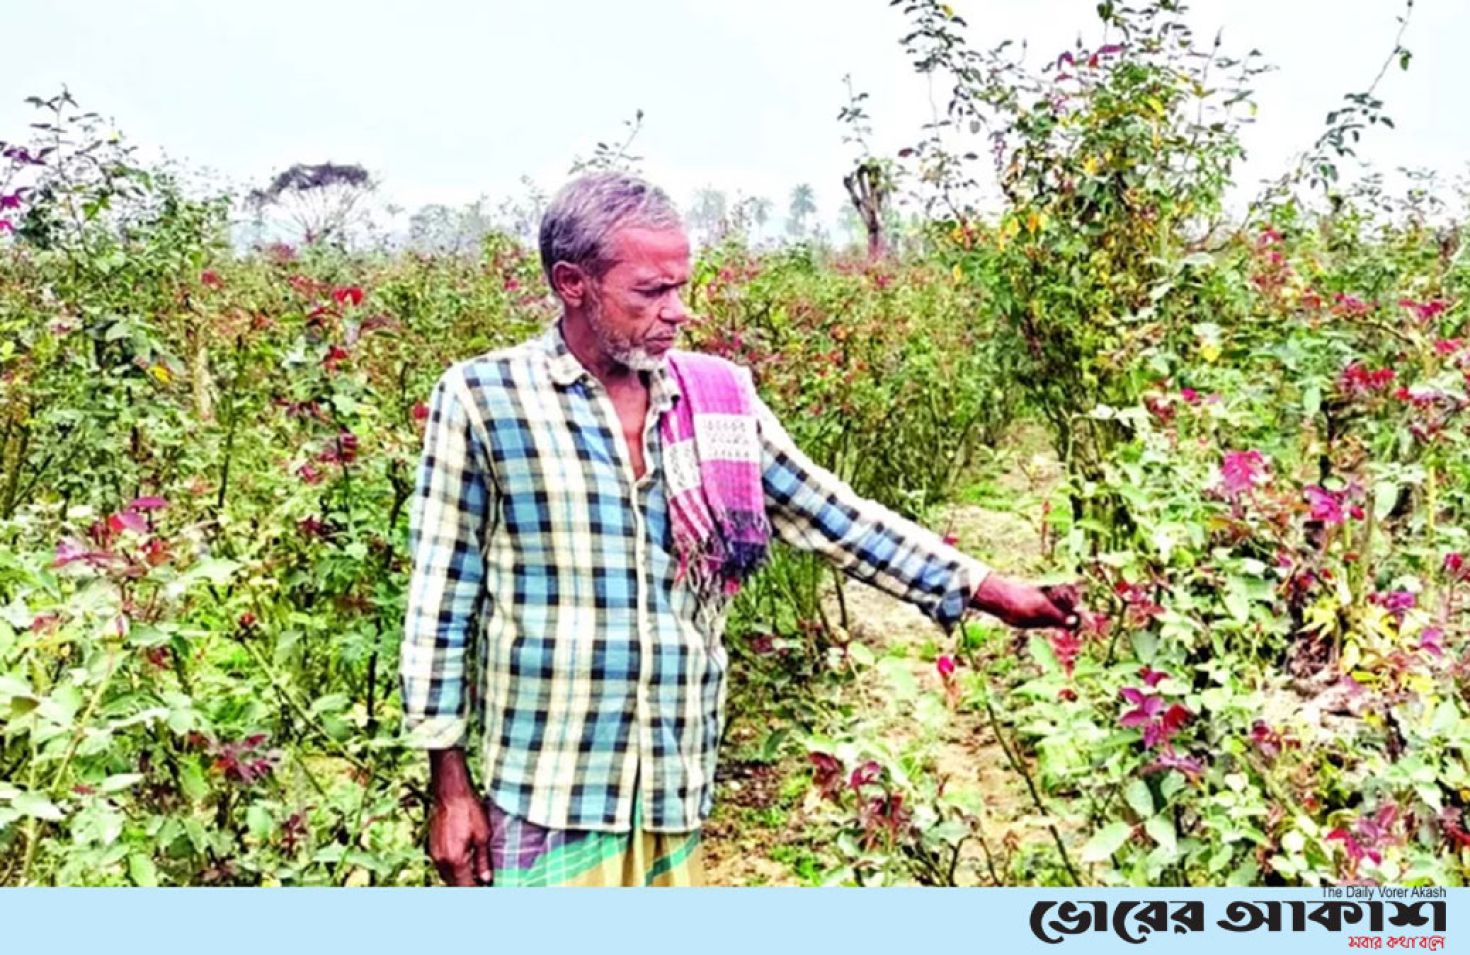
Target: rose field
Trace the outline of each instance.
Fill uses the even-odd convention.
[[[1238,182],[1259,62],[1191,31],[1177,3],[1101,4],[1093,41],[1032,65],[968,42],[963,20],[944,4],[904,0],[903,52],[939,89],[939,117],[893,157],[869,153],[860,95],[841,114],[860,151],[849,186],[863,228],[849,248],[821,237],[761,242],[738,216],[696,249],[686,347],[748,366],[762,396],[806,452],[863,494],[925,524],[1001,571],[1048,582],[1079,581],[1086,609],[1081,630],[1022,632],[977,614],[951,632],[808,556],[783,550],[737,598],[725,638],[732,670],[718,793],[705,841],[715,884],[976,885],[1461,885],[1470,875],[1470,328],[1470,188],[1420,177],[1400,188],[1355,167],[1354,144],[1396,134],[1374,87],[1348,96],[1295,164],[1258,190]],[[558,315],[526,229],[501,222],[461,249],[327,235],[242,242],[240,198],[140,159],[64,94],[35,100],[38,126],[0,132],[0,625],[0,885],[429,885],[437,880],[425,851],[428,763],[400,740],[398,666],[409,567],[408,522],[432,386],[449,363],[530,337]],[[1410,65],[1396,40],[1379,79]],[[632,162],[601,144],[590,167]]]

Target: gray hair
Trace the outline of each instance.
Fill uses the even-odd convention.
[[[576,265],[599,277],[612,265],[609,238],[620,228],[636,227],[659,229],[681,227],[682,222],[677,209],[662,190],[630,174],[618,172],[599,172],[582,176],[566,184],[549,203],[541,220],[539,238],[541,263],[549,286],[553,266],[561,260]]]

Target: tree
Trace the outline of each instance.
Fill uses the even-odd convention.
[[[769,221],[773,205],[770,199],[763,197],[751,197],[748,201],[749,218],[757,230],[762,230]]]
[[[848,92],[848,104],[839,112],[838,121],[848,124],[849,132],[844,135],[844,142],[857,144],[859,156],[852,171],[842,179],[852,204],[866,231],[869,259],[881,258],[887,249],[884,234],[889,212],[889,202],[895,190],[892,162],[873,157],[868,141],[871,131],[868,117],[862,105],[869,94],[854,92],[850,75],[843,78]]]
[[[725,237],[729,226],[728,216],[729,204],[725,192],[709,186],[696,191],[686,218],[690,225],[701,233],[706,244],[712,244]]]
[[[769,222],[772,204],[768,198],[739,196],[738,192],[736,199],[730,206],[721,230],[721,237],[738,236],[748,239],[762,231],[765,225]]]
[[[871,158],[859,162],[852,172],[842,179],[853,207],[866,232],[868,255],[870,259],[882,258],[886,250],[885,227],[889,221],[888,203],[893,191],[892,179],[884,162]]]
[[[246,201],[259,212],[267,208],[278,208],[300,232],[307,244],[331,240],[343,244],[350,228],[361,215],[360,203],[376,186],[367,170],[356,164],[339,164],[328,161],[320,164],[296,164],[277,174],[265,188],[253,191]]]
[[[528,176],[521,176],[521,183],[525,191],[521,198],[505,198],[496,209],[496,218],[498,227],[534,246],[538,238],[541,219],[549,200],[545,192]]]
[[[799,238],[805,236],[807,229],[807,218],[817,212],[812,185],[803,182],[794,187],[790,196],[785,230],[790,237]]]
[[[409,219],[409,239],[411,246],[422,251],[452,254],[460,254],[475,250],[485,235],[495,228],[484,210],[484,198],[456,209],[442,204],[430,204],[422,207]]]

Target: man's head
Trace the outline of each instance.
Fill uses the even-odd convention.
[[[597,173],[571,181],[553,198],[543,217],[540,230],[541,261],[550,286],[564,305],[568,338],[588,334],[609,366],[648,371],[660,365],[688,316],[680,295],[690,276],[689,245],[678,214],[666,194],[636,177],[619,173]]]

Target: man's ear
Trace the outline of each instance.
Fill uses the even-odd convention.
[[[588,275],[579,267],[566,261],[558,261],[553,266],[551,272],[551,282],[553,291],[568,307],[581,307],[588,294]]]

